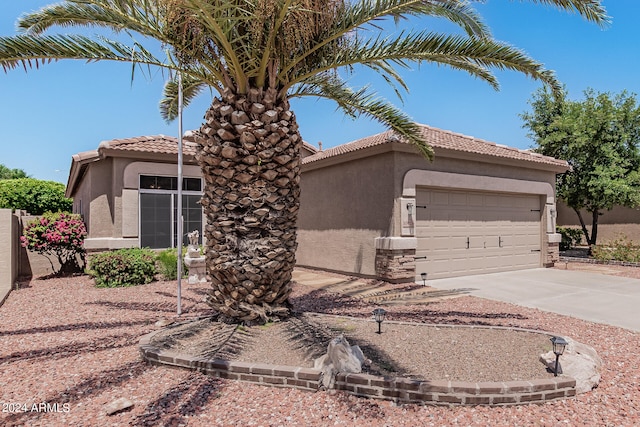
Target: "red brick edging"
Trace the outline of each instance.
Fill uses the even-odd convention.
[[[568,376],[564,376],[526,381],[492,382],[435,381],[396,377],[386,377],[364,374],[351,374],[339,373],[336,377],[334,388],[358,396],[388,400],[400,403],[410,403],[444,405],[488,405],[495,406],[540,403],[576,396],[576,380]],[[140,338],[139,346],[142,358],[150,364],[165,365],[198,371],[220,378],[243,381],[269,386],[294,388],[311,391],[318,391],[321,387],[321,371],[317,369],[256,363],[239,362],[191,356],[160,349],[151,344],[152,337],[161,331],[155,331]]]

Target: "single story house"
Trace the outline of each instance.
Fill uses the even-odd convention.
[[[422,131],[436,153],[434,162],[424,159],[412,145],[406,144],[389,131],[322,151],[306,143],[303,148],[297,260],[300,265],[400,282],[420,280],[424,272],[429,279],[548,266],[558,259],[559,235],[555,233],[555,177],[569,168],[566,162],[527,151],[508,147],[424,125]],[[175,246],[175,199],[177,192],[177,138],[159,135],[102,142],[97,150],[73,155],[66,196],[74,198],[74,211],[83,215],[88,229],[87,250],[99,250],[132,246],[166,247]],[[185,231],[201,229],[204,219],[198,202],[202,189],[200,170],[194,160],[196,144],[187,137],[184,142],[184,209]]]

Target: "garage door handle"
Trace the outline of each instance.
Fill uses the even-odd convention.
[[[467,245],[466,248],[469,249],[470,247],[470,239],[471,238],[467,237],[466,244]]]
[[[427,259],[427,256],[419,256],[421,257],[417,257],[413,258],[416,260],[421,259]]]
[[[499,237],[499,247],[502,248],[503,240],[500,235]]]
[[[541,250],[539,249],[532,249],[531,252],[541,252]]]

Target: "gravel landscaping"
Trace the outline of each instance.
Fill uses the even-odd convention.
[[[140,336],[158,329],[155,323],[160,319],[174,319],[176,303],[176,282],[157,282],[133,288],[96,289],[88,276],[74,278],[35,280],[12,292],[0,310],[0,402],[2,406],[0,425],[55,426],[181,426],[292,426],[361,425],[378,426],[516,425],[634,426],[640,423],[640,335],[632,331],[504,303],[466,296],[419,306],[393,306],[389,311],[389,320],[425,323],[510,326],[559,333],[594,347],[603,359],[602,378],[598,388],[572,399],[544,404],[509,407],[441,407],[394,404],[390,402],[358,398],[339,392],[307,392],[283,388],[272,388],[212,378],[197,373],[146,364],[141,361],[137,346]],[[369,319],[373,306],[344,296],[295,286],[292,300],[296,310],[348,316]],[[183,285],[183,320],[212,314],[202,300],[207,290],[206,285]],[[122,396],[134,403],[131,409],[107,417],[104,406]],[[638,277],[638,268],[615,268],[616,273]],[[345,325],[343,329],[353,331],[354,325]],[[474,367],[471,371],[488,370]],[[579,268],[570,263],[568,269]]]

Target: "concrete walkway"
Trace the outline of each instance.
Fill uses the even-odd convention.
[[[541,268],[535,269],[443,279],[428,280],[427,284],[442,291],[463,292],[471,295],[520,305],[571,316],[589,321],[622,327],[640,332],[640,280],[580,271],[569,271],[554,269]]]

